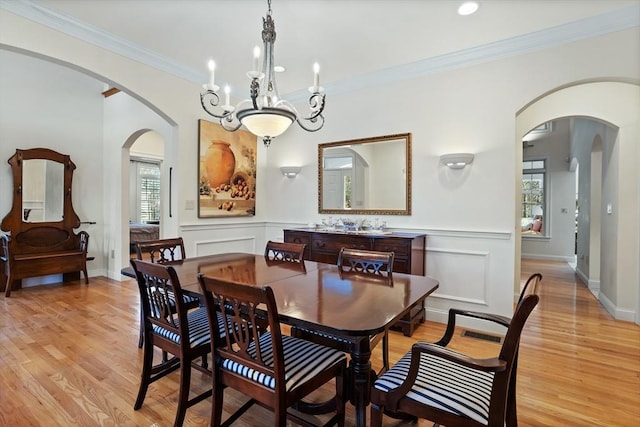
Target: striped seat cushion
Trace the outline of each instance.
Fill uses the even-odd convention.
[[[298,328],[299,331],[307,335],[304,339],[313,339],[312,336],[317,336],[334,341],[346,344],[350,344],[353,342],[350,339],[337,335],[330,334],[323,331],[319,331],[308,329],[302,328]]]
[[[194,308],[200,304],[200,299],[196,296],[188,294],[183,294],[183,301],[187,308]],[[167,295],[169,299],[169,304],[173,313],[176,311],[175,298],[175,293],[171,290],[167,290]],[[157,288],[151,286],[151,293]],[[153,302],[151,305],[153,306]]]
[[[461,416],[472,419],[483,424],[487,424],[491,391],[494,373],[478,371],[435,356],[423,353],[421,357],[420,367],[416,381],[406,398]],[[407,376],[411,359],[411,352],[408,352],[401,360],[374,382],[374,388],[384,391],[388,391],[397,388]]]
[[[187,294],[183,294],[183,302],[189,306],[191,306],[197,303],[199,304],[200,299],[196,296],[194,296]],[[170,302],[172,306],[175,306],[175,296],[173,292],[174,291],[168,290],[167,292]]]
[[[192,304],[199,303],[200,301],[200,300],[197,296],[193,296],[188,294],[183,294],[183,300],[186,304],[190,305]]]
[[[346,359],[345,355],[339,351],[304,340],[285,335],[282,336],[284,356],[286,391],[290,391],[301,385],[321,372],[330,368]],[[275,389],[275,378],[256,371],[241,364],[225,358],[222,362],[222,369],[236,373],[272,389]],[[273,367],[273,354],[271,344],[271,333],[265,333],[260,338],[263,358],[269,367]],[[250,345],[248,352],[255,357],[255,345]]]
[[[191,348],[210,342],[209,322],[208,321],[207,312],[205,308],[199,308],[188,313],[189,333],[190,335],[189,340]],[[177,343],[181,343],[180,335],[155,324],[153,326],[153,332],[158,335],[162,336]],[[224,336],[227,330],[224,326],[224,322],[220,313],[218,313],[218,324],[220,328],[222,337]],[[178,327],[176,316],[176,327]]]

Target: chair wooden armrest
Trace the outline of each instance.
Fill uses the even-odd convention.
[[[459,315],[488,321],[499,324],[507,328],[509,327],[511,320],[509,317],[486,313],[466,310],[454,309],[450,309],[449,312],[447,327],[443,336],[436,344],[442,346],[446,346],[452,338],[455,331],[456,316]],[[527,280],[521,292],[517,303],[520,304],[526,295],[536,293],[538,285],[542,279],[542,275],[539,273],[533,273]]]
[[[423,342],[417,342],[412,347],[412,364],[415,359],[419,364],[420,354],[425,353],[434,355],[470,368],[488,372],[498,372],[503,371],[506,367],[506,362],[496,357],[483,359],[474,358],[450,349],[435,344]]]
[[[442,337],[434,344],[444,347],[448,345],[454,335],[456,324],[456,316],[464,316],[496,323],[508,328],[511,322],[509,317],[488,313],[466,310],[454,309],[449,309],[448,322],[445,332]]]

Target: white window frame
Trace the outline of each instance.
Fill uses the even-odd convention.
[[[548,238],[550,235],[550,218],[549,216],[550,184],[548,167],[549,161],[546,157],[531,157],[533,158],[524,159],[522,163],[522,173],[521,177],[522,183],[522,189],[523,199],[525,193],[524,176],[532,174],[541,174],[543,178],[542,203],[542,214],[543,221],[542,232],[539,234],[523,234],[523,237],[530,238]],[[543,162],[543,168],[531,168],[525,169],[525,163],[529,163],[532,162]],[[520,212],[522,214],[524,202],[522,199]],[[534,216],[532,212],[532,218]]]

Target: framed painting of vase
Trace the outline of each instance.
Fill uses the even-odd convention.
[[[198,194],[198,218],[246,216],[255,216],[257,137],[248,131],[240,130],[233,132],[226,131],[218,124],[204,120],[199,120],[198,144]]]

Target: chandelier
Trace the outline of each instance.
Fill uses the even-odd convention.
[[[301,116],[293,105],[289,102],[280,98],[276,84],[274,66],[274,43],[276,38],[275,25],[271,15],[271,0],[268,0],[268,10],[263,22],[262,38],[263,44],[263,56],[262,71],[257,70],[261,50],[256,46],[253,53],[253,70],[246,73],[250,80],[249,91],[250,99],[245,99],[235,106],[230,105],[230,89],[228,85],[224,89],[224,104],[221,105],[222,98],[214,78],[215,64],[213,60],[209,60],[210,80],[208,84],[203,85],[205,91],[200,94],[202,107],[210,115],[218,119],[222,127],[228,131],[236,131],[243,125],[253,134],[263,139],[264,144],[268,147],[272,139],[284,133],[295,120],[302,129],[310,132],[314,132],[322,128],[324,121],[323,113],[325,102],[325,96],[323,88],[319,84],[319,67],[316,62],[313,67],[314,75],[313,86],[309,87],[309,115],[305,117]]]

